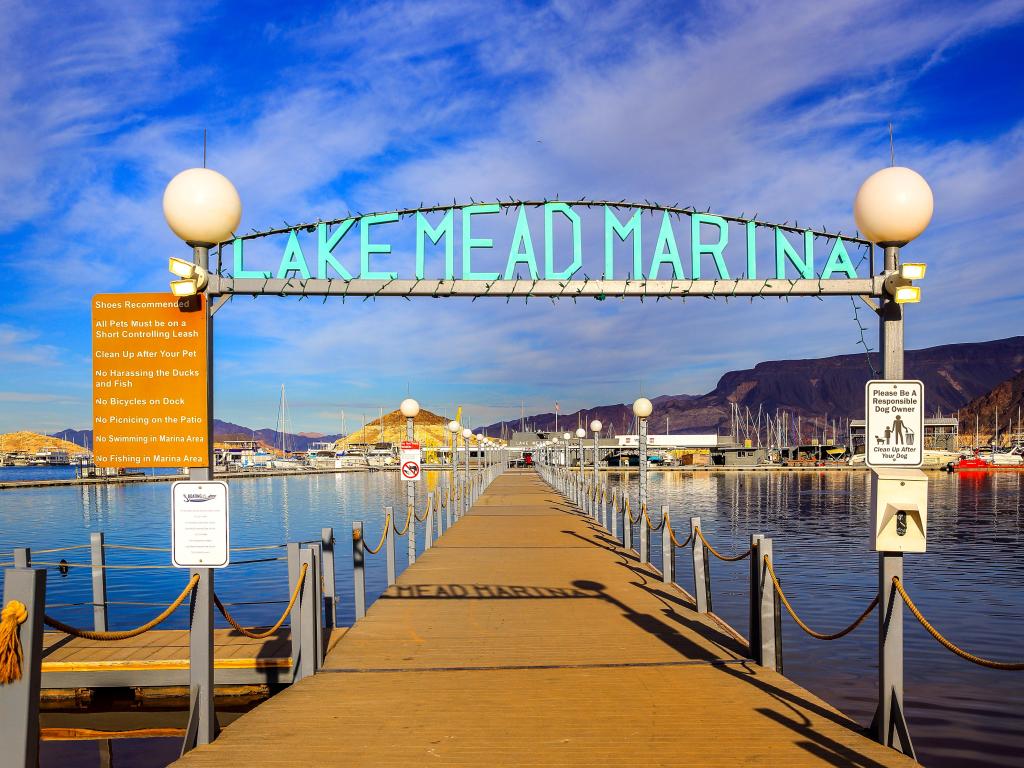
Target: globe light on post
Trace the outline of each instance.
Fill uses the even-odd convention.
[[[590,428],[592,432],[596,433],[600,433],[603,426],[601,421],[597,420],[593,420],[590,424]]]
[[[599,477],[598,468],[599,438],[602,427],[601,421],[595,419],[590,422],[590,429],[593,434],[593,476],[594,486],[598,488]]]
[[[920,235],[927,227],[933,215],[934,203],[932,191],[923,177],[912,169],[904,167],[888,167],[874,173],[860,187],[854,201],[854,218],[861,233],[869,240],[884,247],[893,246],[903,246]]]
[[[645,419],[650,416],[653,410],[653,406],[650,400],[644,397],[640,397],[634,401],[632,408],[634,415],[642,419]]]
[[[653,406],[650,400],[644,397],[640,397],[635,400],[632,407],[633,412],[638,419],[638,454],[639,462],[638,485],[638,498],[641,508],[646,508],[647,500],[647,419],[653,411]]]
[[[467,427],[462,430],[462,434],[463,438],[467,440],[473,435],[472,430]]]
[[[453,420],[448,423],[447,427],[450,432],[454,434],[461,431],[461,426],[458,421]]]
[[[420,405],[415,399],[407,398],[400,403],[400,412],[407,418],[415,418],[420,411]]]
[[[192,168],[179,173],[168,183],[163,196],[163,212],[168,225],[176,235],[190,245],[209,247],[221,242],[231,239],[241,219],[242,209],[240,197],[232,183],[220,173],[206,168]]]

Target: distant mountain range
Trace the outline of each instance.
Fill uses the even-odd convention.
[[[649,421],[651,433],[665,432],[666,424],[671,432],[728,432],[733,403],[756,419],[759,406],[763,414],[774,416],[777,410],[790,413],[793,423],[798,416],[808,420],[864,418],[864,383],[875,376],[880,367],[878,355],[852,354],[824,358],[762,362],[750,369],[729,372],[722,376],[714,390],[703,395],[663,395],[652,399],[654,409]],[[939,346],[905,352],[905,377],[924,381],[927,414],[950,414],[992,391],[1003,382],[1024,370],[1024,335],[1000,340]],[[631,403],[602,405],[558,416],[559,430],[574,431],[579,423],[589,430],[589,421],[597,417],[609,432],[620,434],[632,430]],[[539,431],[555,431],[555,413],[549,412],[526,417],[526,424]],[[519,418],[484,427],[488,434],[500,434],[502,429],[519,430]]]
[[[982,444],[990,442],[995,433],[997,418],[1001,442],[1006,443],[1004,436],[1011,434],[1024,434],[1021,421],[1024,416],[1024,370],[1000,384],[989,392],[977,398],[960,410],[962,426],[962,434],[976,437],[977,442]]]
[[[281,446],[281,432],[267,428],[255,430],[241,425],[214,419],[214,438],[216,443],[228,440],[255,440],[270,448]],[[287,448],[293,451],[305,451],[314,442],[333,442],[343,436],[339,434],[322,434],[305,432],[296,434],[285,433]],[[50,435],[81,445],[92,446],[92,430],[79,430],[67,429]]]

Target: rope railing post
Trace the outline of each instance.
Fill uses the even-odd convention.
[[[20,658],[15,658],[18,678],[0,686],[0,739],[3,745],[4,764],[17,768],[36,768],[38,762],[40,733],[39,712],[43,635],[43,618],[45,609],[46,569],[15,568],[4,571],[3,600],[0,610],[18,611],[23,605],[27,612],[14,620],[21,623],[15,631],[21,648]]]
[[[427,513],[425,522],[424,541],[424,552],[432,547],[432,542],[434,519],[434,492],[428,492],[427,497]]]
[[[313,567],[309,570],[315,572],[315,577],[303,587],[309,589],[311,596],[308,601],[311,609],[311,617],[315,620],[310,623],[313,629],[314,639],[312,646],[314,650],[314,665],[317,671],[320,668],[326,645],[324,641],[323,612],[322,553],[320,543],[311,543],[308,548],[311,554]]]
[[[903,580],[903,553],[879,552],[878,585],[879,589],[878,680],[878,699],[876,713],[873,723],[876,738],[879,742],[910,756],[916,757],[903,709],[904,691],[903,626],[903,603],[895,588],[894,579]]]
[[[440,539],[443,533],[442,522],[443,524],[443,516],[441,512],[441,507],[444,502],[444,497],[442,489],[439,488],[435,495],[438,500],[438,506],[435,513],[436,535],[435,539]]]
[[[650,528],[647,521],[646,503],[641,502],[641,513],[639,523],[639,562],[645,564],[650,562]]]
[[[321,541],[323,585],[323,594],[325,606],[325,620],[328,631],[328,638],[332,629],[337,628],[337,601],[335,559],[335,542],[333,527],[323,527]]]
[[[301,606],[299,600],[295,600],[291,608],[289,619],[292,666],[292,677],[296,682],[299,678],[299,668],[298,663],[301,655],[300,636],[299,628],[301,624]],[[286,548],[287,558],[288,584],[289,594],[293,594],[298,586],[300,577],[300,546],[298,542],[288,542]]]
[[[620,507],[618,503],[619,494],[613,490],[612,495],[611,523],[610,532],[614,540],[619,540],[618,525]]]
[[[415,490],[410,490],[407,499],[407,513],[409,516],[409,521],[407,529],[407,551],[408,565],[410,566],[416,562],[416,518],[413,494]],[[409,487],[412,488],[412,483],[408,482]]]
[[[606,530],[608,529],[607,490],[606,488],[602,488],[601,495],[601,524]]]
[[[675,574],[675,569],[674,552],[671,533],[671,520],[670,516],[669,505],[662,505],[661,510],[663,523],[662,528],[661,542],[662,548],[662,569],[663,583],[670,584],[674,582]]]
[[[694,594],[696,602],[696,608],[699,613],[707,613],[713,611],[710,583],[710,571],[707,552],[702,538],[698,533],[702,519],[698,516],[690,518],[692,542],[692,558],[694,582]]]
[[[354,584],[354,597],[355,619],[359,620],[365,616],[366,606],[364,565],[365,559],[363,537],[363,521],[353,521],[352,528],[353,576]],[[411,530],[414,520],[410,520],[409,525]]]
[[[90,554],[92,567],[91,572],[93,610],[94,622],[94,630],[103,632],[107,631],[107,594],[104,541],[104,532],[91,532],[90,537]]]
[[[623,491],[623,547],[627,550],[633,550],[633,523],[631,511],[628,504],[628,498],[625,491]]]
[[[385,523],[386,527],[385,540],[387,586],[393,585],[396,580],[396,555],[395,532],[395,524],[392,506],[385,506]]]
[[[454,486],[450,483],[446,488],[445,522],[445,530],[450,529],[452,525],[453,497]]]
[[[31,548],[23,547],[12,549],[14,568],[27,568],[31,567]]]
[[[214,639],[213,635],[214,587],[213,569],[207,568],[190,569],[190,576],[200,579],[191,593],[189,637],[190,652],[189,661],[190,710],[181,752],[182,756],[196,746],[212,743],[218,733],[214,701]]]
[[[760,635],[760,609],[759,574],[762,561],[760,553],[760,543],[764,538],[763,534],[752,534],[750,538],[751,556],[749,562],[748,587],[748,600],[749,604],[748,619],[748,637],[749,653],[751,657],[759,661]]]
[[[292,630],[300,632],[300,680],[316,673],[320,666],[320,651],[322,647],[318,645],[319,627],[321,623],[320,612],[317,607],[319,576],[315,554],[313,548],[300,549],[300,566],[307,565],[307,574],[300,589],[301,617],[301,626]]]
[[[770,571],[773,558],[772,539],[765,537],[759,543],[760,566],[759,571],[759,651],[756,661],[763,666],[780,673],[782,671],[781,622],[778,599]]]

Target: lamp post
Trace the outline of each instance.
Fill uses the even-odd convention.
[[[904,349],[903,304],[919,301],[920,290],[910,284],[912,280],[924,276],[924,264],[899,264],[900,248],[921,234],[929,224],[933,211],[933,196],[927,182],[913,170],[903,167],[889,167],[876,172],[862,184],[854,201],[854,215],[858,227],[865,237],[884,248],[885,294],[879,306],[879,340],[882,353],[882,375],[884,379],[902,379],[904,375]],[[879,670],[878,703],[874,723],[876,739],[881,742],[914,758],[914,750],[905,719],[903,701],[903,602],[894,589],[893,578],[903,579],[903,553],[879,552]]]
[[[165,218],[172,231],[193,248],[193,263],[189,271],[187,261],[171,259],[171,271],[181,279],[171,282],[172,293],[177,296],[195,295],[205,288],[209,267],[209,248],[231,238],[240,221],[242,209],[238,192],[226,177],[207,168],[192,168],[177,174],[165,188],[162,205]],[[193,608],[190,621],[190,708],[188,733],[195,736],[183,746],[186,751],[195,745],[212,743],[216,733],[213,681],[213,569],[201,568],[191,570],[191,575],[199,575],[199,582],[193,595]],[[195,481],[212,480],[214,459],[213,413],[214,352],[213,315],[207,296],[203,296],[203,307],[207,333],[206,366],[206,435],[205,466],[189,467],[189,479]]]
[[[653,408],[651,401],[643,396],[634,401],[632,408],[634,414],[638,419],[638,442],[639,464],[638,497],[638,502],[641,509],[647,505],[647,466],[648,462],[647,451],[647,418],[651,415]]]
[[[451,481],[449,495],[449,503],[453,500],[457,491],[457,472],[458,468],[457,459],[457,435],[461,430],[461,426],[457,420],[451,420],[447,426],[450,437],[451,463]]]
[[[579,461],[579,476],[582,483],[583,479],[584,467],[584,460],[583,453],[584,449],[583,442],[586,432],[585,428],[579,427],[575,433],[578,439]]]
[[[590,428],[593,433],[594,447],[594,452],[593,471],[595,488],[597,486],[599,479],[598,469],[599,435],[602,429],[602,423],[598,420],[594,419],[590,424]]]
[[[464,475],[466,486],[466,491],[464,495],[463,508],[463,514],[468,513],[469,507],[469,477],[470,479],[469,468],[470,438],[473,433],[468,427],[462,430],[462,434],[464,441],[465,456]]]
[[[413,480],[407,480],[407,513],[410,517],[408,545],[408,561],[410,565],[414,563],[416,558],[415,527],[415,486]],[[420,405],[415,399],[407,398],[400,403],[400,413],[406,417],[406,439],[409,443],[414,442],[414,420],[420,411]]]
[[[569,441],[571,440],[571,436],[569,432],[565,432],[562,436],[562,439],[564,443],[563,450],[563,462],[567,471],[569,466]]]

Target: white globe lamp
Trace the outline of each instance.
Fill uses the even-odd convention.
[[[458,421],[452,420],[447,425],[449,431],[454,434],[459,432],[461,430],[461,426]]]
[[[603,426],[601,421],[594,419],[590,424],[590,428],[592,432],[599,433],[602,429]]]
[[[238,192],[230,181],[220,173],[206,168],[192,168],[179,173],[168,183],[163,196],[163,210],[166,221],[173,232],[188,244],[195,246],[210,246],[231,239],[240,222],[242,211],[241,201]]]
[[[882,246],[902,246],[919,236],[927,227],[933,215],[934,200],[931,188],[921,175],[909,168],[903,167],[889,167],[878,171],[865,180],[858,191],[854,201],[854,216],[858,229],[868,240]]]
[[[576,431],[575,433],[577,438],[582,438],[586,436],[586,430],[581,427],[579,427]]]
[[[415,399],[407,398],[400,403],[400,412],[407,418],[415,418],[420,411],[420,405]]]
[[[644,397],[640,397],[634,401],[632,408],[634,415],[640,418],[646,418],[650,416],[653,410],[653,406],[650,400]]]

